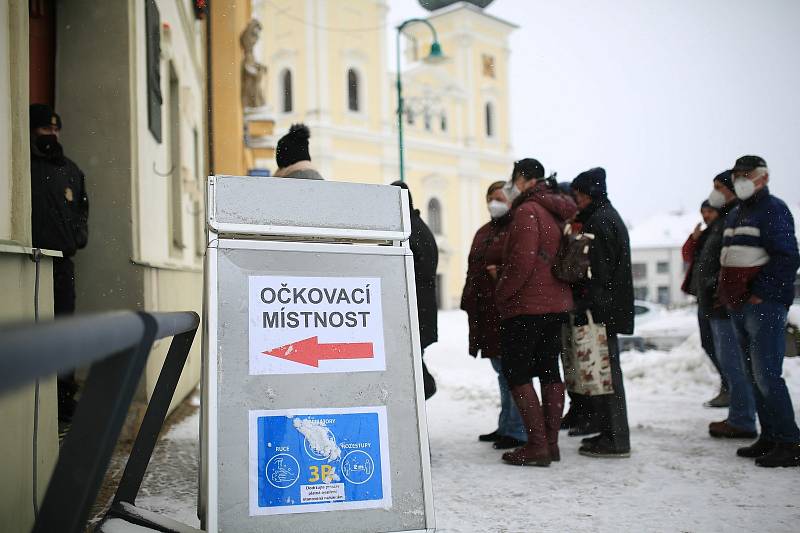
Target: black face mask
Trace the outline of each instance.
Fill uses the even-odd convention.
[[[63,149],[55,135],[41,135],[36,138],[35,143],[37,149],[45,156],[51,158],[59,158],[63,156]]]

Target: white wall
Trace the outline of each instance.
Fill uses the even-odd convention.
[[[665,248],[632,249],[632,264],[646,264],[647,271],[645,277],[641,279],[634,278],[634,287],[647,287],[648,293],[646,299],[653,302],[658,302],[658,287],[669,287],[669,304],[673,305],[686,302],[688,298],[680,289],[685,275],[684,267],[680,247]],[[668,263],[669,267],[669,273],[658,273],[657,267],[660,262]]]

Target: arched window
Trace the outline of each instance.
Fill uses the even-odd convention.
[[[406,109],[406,113],[407,123],[409,125],[414,125],[415,123],[415,115],[412,109]]]
[[[494,136],[494,105],[490,102],[485,103],[485,122],[486,136],[490,138]]]
[[[348,109],[351,111],[356,112],[360,111],[359,90],[360,90],[359,83],[360,82],[358,73],[352,68],[347,71],[348,93]]]
[[[440,123],[442,133],[447,131],[447,117],[446,115],[443,111],[440,118]]]
[[[427,110],[424,114],[424,126],[426,131],[432,131],[432,119],[431,115]]]
[[[442,235],[442,225],[441,202],[436,198],[431,198],[428,203],[428,226],[435,235]]]
[[[293,108],[292,74],[290,70],[287,69],[283,71],[281,78],[282,91],[283,95],[282,106],[282,112],[287,113],[292,112]]]

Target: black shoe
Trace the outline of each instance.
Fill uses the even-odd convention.
[[[730,403],[730,397],[729,392],[725,390],[721,390],[717,396],[708,401],[703,404],[704,407],[715,408],[725,408],[729,407]]]
[[[765,455],[755,459],[755,465],[762,467],[796,467],[800,466],[800,443],[776,443],[771,451]]]
[[[482,442],[493,442],[497,441],[500,437],[499,430],[494,431],[486,434],[482,434],[478,436],[478,440]]]
[[[567,413],[561,420],[560,428],[561,430],[573,428],[577,422],[577,413],[576,415],[577,408],[572,405]]]
[[[747,447],[740,448],[736,451],[738,456],[748,458],[757,458],[765,456],[772,451],[776,444],[765,439],[762,436],[753,444]]]
[[[579,454],[589,457],[602,458],[626,458],[630,457],[630,448],[623,449],[612,445],[612,444],[607,438],[601,438],[592,443],[583,445],[579,449]]]
[[[593,435],[601,431],[595,424],[583,422],[572,427],[568,432],[568,436],[572,437],[579,436]]]
[[[591,437],[584,438],[580,441],[582,445],[590,445],[595,443],[599,441],[603,436],[603,434],[602,433]]]
[[[523,446],[527,442],[519,440],[515,438],[503,435],[498,438],[493,444],[493,448],[498,450],[516,448]]]

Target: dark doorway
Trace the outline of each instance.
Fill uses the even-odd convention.
[[[29,93],[30,103],[43,103],[55,108],[55,65],[56,43],[56,11],[55,0],[29,0]]]

